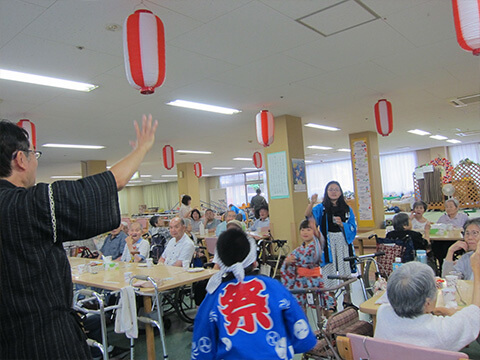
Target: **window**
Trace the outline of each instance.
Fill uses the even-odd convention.
[[[252,196],[256,195],[256,189],[260,188],[265,197],[267,197],[266,190],[267,187],[265,181],[265,171],[236,174],[232,175],[220,176],[220,188],[226,188],[227,204],[234,204],[238,206],[245,204],[250,200]]]
[[[348,159],[332,162],[307,165],[306,169],[308,192],[309,197],[315,193],[319,194],[319,199],[323,198],[326,184],[334,179],[339,182],[344,192],[348,191],[353,192],[354,188],[352,170],[351,161]]]
[[[463,145],[451,146],[448,148],[450,157],[451,164],[455,167],[462,160],[467,158],[471,160],[476,163],[480,163],[480,146],[479,142],[474,144],[467,144]]]
[[[381,175],[383,191],[383,196],[389,196],[413,193],[414,189],[413,180],[413,173],[417,165],[417,158],[415,152],[404,152],[395,154],[381,155],[380,159]]]

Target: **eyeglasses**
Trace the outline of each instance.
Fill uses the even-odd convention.
[[[477,231],[473,230],[475,231],[471,231],[463,232],[462,230],[462,235],[465,237],[476,237],[480,235],[480,231]]]
[[[42,153],[41,151],[32,150],[28,149],[30,150],[16,150],[12,155],[12,160],[14,160],[18,154],[19,151],[21,151],[25,153],[34,153],[34,155],[37,160],[41,157]]]
[[[340,189],[334,188],[330,188],[326,190],[329,192],[340,192]]]

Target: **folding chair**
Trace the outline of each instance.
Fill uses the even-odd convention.
[[[413,345],[369,337],[348,333],[346,337],[341,336],[337,338],[337,344],[340,353],[345,360],[361,359],[370,360],[396,360],[400,359],[419,360],[464,360],[469,359],[468,355],[464,353],[421,347]]]

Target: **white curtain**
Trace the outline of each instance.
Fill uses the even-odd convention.
[[[476,163],[480,163],[480,143],[473,143],[475,144],[470,144],[451,146],[448,148],[449,152],[449,159],[451,163],[454,167],[462,160],[467,158],[471,160]]]
[[[384,196],[392,196],[413,193],[414,188],[413,183],[413,173],[417,164],[416,152],[405,152],[396,154],[380,155],[381,177]]]
[[[231,175],[220,176],[220,188],[226,188],[227,205],[232,204],[239,206],[247,202],[246,198],[245,175],[243,173]]]
[[[178,184],[177,182],[168,182],[159,184],[144,186],[143,191],[144,200],[147,207],[159,207],[159,209],[169,210],[179,201]]]
[[[350,159],[346,160],[325,163],[306,165],[307,185],[307,189],[309,197],[315,193],[319,194],[319,199],[323,198],[325,187],[328,182],[335,180],[339,182],[344,192],[348,191],[353,192],[354,190],[352,168]]]

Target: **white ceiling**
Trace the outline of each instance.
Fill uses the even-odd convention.
[[[465,143],[480,141],[480,135],[461,138],[455,134],[459,131],[480,130],[480,104],[455,109],[447,99],[480,93],[480,58],[462,50],[457,44],[450,1],[444,0],[170,0],[144,0],[142,4],[161,18],[165,25],[167,73],[164,85],[152,95],[141,95],[128,84],[124,71],[122,33],[105,30],[108,24],[123,24],[125,18],[139,7],[141,0],[0,0],[0,68],[68,79],[96,84],[100,87],[89,94],[0,80],[0,117],[14,121],[27,117],[36,124],[38,148],[44,152],[40,163],[37,180],[49,182],[52,175],[80,175],[80,160],[106,160],[110,166],[129,152],[128,141],[134,138],[132,122],[144,113],[152,113],[160,122],[155,147],[141,166],[141,173],[153,175],[152,179],[161,179],[161,175],[176,173],[175,168],[169,171],[163,168],[161,149],[167,143],[178,149],[209,150],[213,155],[176,155],[176,162],[202,162],[205,174],[218,175],[226,172],[210,169],[215,166],[233,166],[231,173],[254,165],[248,162],[232,161],[232,157],[251,157],[254,151],[261,150],[255,135],[255,114],[262,109],[268,109],[276,116],[287,114],[301,117],[304,123],[312,122],[342,128],[334,133],[304,127],[304,144],[348,148],[348,133],[375,129],[373,107],[377,100],[385,97],[393,104],[394,130],[390,136],[379,139],[380,152],[384,153],[449,145],[448,143],[410,134],[406,130],[418,128],[461,140]],[[178,98],[240,109],[240,114],[228,116],[170,107],[164,103]],[[67,150],[42,148],[41,144],[50,142],[105,145],[103,150]],[[345,158],[345,153],[305,149],[306,159],[324,161]]]

